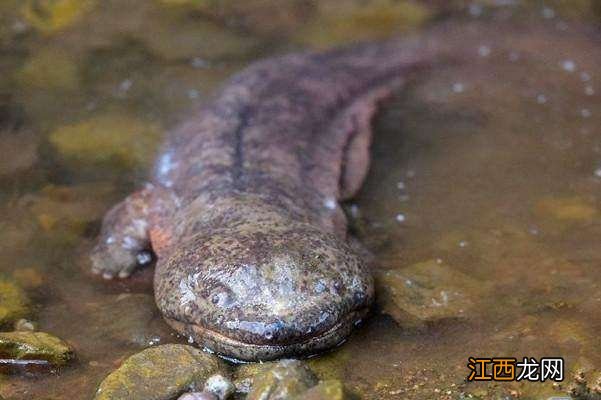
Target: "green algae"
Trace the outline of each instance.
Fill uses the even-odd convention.
[[[88,119],[59,127],[50,133],[49,140],[56,150],[66,161],[74,166],[109,166],[125,168],[131,168],[148,165],[153,156],[161,134],[161,128],[156,123],[139,119],[125,114],[113,113],[112,114],[98,115]]]
[[[216,373],[226,375],[226,365],[216,357],[191,346],[174,344],[167,344],[146,349],[126,359],[118,369],[113,372],[102,381],[95,395],[95,400],[115,400],[119,399],[140,400],[170,400],[187,391],[201,391],[207,378]]]
[[[3,277],[0,276],[0,327],[9,325],[15,321],[28,315],[30,302],[25,292],[14,280]]]
[[[22,15],[27,22],[43,33],[50,34],[60,31],[74,24],[84,15],[92,10],[95,5],[95,0],[26,0],[22,8]]]
[[[308,21],[305,27],[299,31],[294,40],[307,45],[318,48],[329,47],[334,45],[353,41],[370,40],[387,37],[420,26],[432,16],[431,11],[425,6],[415,2],[407,1],[373,0],[362,2],[350,0],[343,1],[322,1],[317,4],[317,10],[314,17]]]
[[[62,49],[49,46],[41,48],[27,59],[21,69],[16,76],[17,80],[22,87],[28,89],[58,91],[73,91],[78,89],[80,83],[77,63],[73,57],[69,53]]]
[[[55,366],[62,366],[72,359],[74,355],[72,348],[64,341],[52,335],[42,332],[18,331],[16,332],[0,332],[0,353],[4,359],[25,360],[41,360],[46,361]]]

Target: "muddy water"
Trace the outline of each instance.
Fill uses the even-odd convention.
[[[309,361],[318,373],[343,379],[347,387],[367,398],[544,398],[565,393],[575,369],[585,369],[589,377],[601,369],[601,294],[600,283],[601,191],[601,57],[594,2],[452,2],[291,2],[273,4],[224,2],[220,7],[196,1],[5,1],[0,6],[0,150],[0,270],[2,277],[23,288],[30,300],[27,317],[39,327],[70,342],[78,357],[69,367],[51,373],[0,375],[0,395],[12,399],[53,399],[90,398],[103,377],[129,355],[156,343],[183,342],[159,318],[152,299],[150,268],[125,281],[107,283],[88,274],[87,256],[104,210],[142,182],[164,130],[204,101],[223,79],[256,58],[298,48],[319,48],[359,39],[377,38],[436,25],[449,43],[467,35],[465,61],[451,65],[433,65],[418,74],[413,82],[384,107],[376,118],[372,169],[359,197],[347,205],[354,233],[371,250],[382,293],[373,316],[339,349]],[[565,357],[566,383],[465,383],[469,357]],[[442,282],[427,282],[426,305],[408,318],[391,298],[387,272],[406,276],[428,264],[444,269]]]

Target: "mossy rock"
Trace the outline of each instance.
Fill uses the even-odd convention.
[[[73,57],[68,53],[61,49],[52,47],[45,47],[32,54],[25,62],[21,69],[17,73],[16,78],[21,87],[26,89],[60,91],[72,91],[77,89],[80,82],[78,67]]]
[[[60,127],[51,132],[49,139],[51,143],[66,162],[75,166],[98,166],[130,168],[149,165],[153,157],[161,135],[161,129],[156,123],[139,119],[132,116],[119,114],[109,114],[96,116],[86,120]]]
[[[403,31],[420,26],[433,14],[430,9],[420,3],[409,1],[377,0],[359,1],[351,0],[335,1],[331,0],[318,3],[315,17],[308,22],[304,29],[300,29],[296,37],[296,41],[318,48],[330,47],[335,45],[352,41],[382,39]]]
[[[269,363],[260,368],[261,370],[257,375],[252,378],[252,388],[246,400],[280,400],[293,398],[304,393],[310,388],[317,384],[317,378],[305,363],[297,360],[282,360],[275,363]]]
[[[576,196],[569,197],[550,197],[539,200],[534,207],[534,212],[538,215],[544,218],[550,218],[558,221],[575,223],[580,222],[590,222],[599,216],[599,211],[592,201]]]
[[[65,364],[74,357],[73,351],[69,345],[59,338],[43,332],[19,331],[15,332],[6,332],[0,333],[0,354],[2,358],[21,360],[41,360],[46,361],[55,366],[60,366]]]
[[[96,392],[95,400],[115,400],[119,399],[138,400],[171,400],[186,392],[193,391],[201,391],[207,378],[217,373],[227,375],[227,367],[223,361],[216,357],[191,346],[176,344],[168,344],[149,348],[128,358],[119,368],[104,379]]]
[[[81,16],[92,10],[97,1],[94,0],[28,0],[23,3],[22,14],[26,21],[41,32],[49,34],[60,31],[70,26],[79,20]]]
[[[346,393],[343,385],[340,380],[327,380],[321,382],[317,385],[313,387],[308,390],[302,395],[298,397],[298,400],[342,400],[347,399]]]
[[[2,277],[0,277],[0,326],[6,326],[21,318],[25,317],[29,312],[29,301],[23,289],[13,280]]]

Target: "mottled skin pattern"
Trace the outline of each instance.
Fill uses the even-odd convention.
[[[356,194],[366,174],[369,160],[370,122],[377,102],[402,84],[408,73],[432,53],[427,43],[409,40],[356,46],[327,52],[294,54],[258,62],[233,77],[210,104],[172,132],[158,160],[152,183],[114,207],[105,218],[99,242],[92,255],[94,271],[107,277],[127,277],[137,265],[149,261],[148,252],[153,251],[157,258],[154,283],[156,303],[169,324],[199,344],[226,356],[244,360],[271,359],[284,356],[309,355],[342,342],[367,312],[374,298],[373,279],[357,252],[346,243],[346,220],[338,202]]]

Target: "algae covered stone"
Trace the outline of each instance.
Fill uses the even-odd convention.
[[[74,23],[82,16],[93,8],[96,2],[95,0],[27,0],[23,2],[22,15],[27,22],[42,32],[47,33],[53,33],[68,27]]]
[[[539,200],[536,204],[534,209],[535,213],[544,218],[552,218],[559,221],[572,222],[588,222],[599,216],[599,211],[593,202],[581,197],[575,196],[570,197],[550,197]]]
[[[482,292],[482,285],[472,278],[464,274],[434,260],[415,264],[400,270],[394,270],[382,271],[377,274],[376,280],[379,290],[379,302],[384,313],[390,315],[398,323],[406,327],[420,328],[431,322],[465,317],[470,310],[474,308]]]
[[[138,400],[169,400],[189,391],[201,391],[207,378],[217,373],[226,374],[226,365],[216,357],[191,346],[176,344],[168,344],[149,348],[128,358],[118,369],[105,378],[98,388],[95,398],[97,400],[115,400],[119,399]]]
[[[62,340],[52,335],[42,332],[18,331],[16,332],[4,332],[0,333],[0,352],[1,358],[19,360],[41,360],[46,361],[52,365],[57,366],[63,365],[73,358],[73,351],[69,345]]]
[[[52,47],[47,47],[39,50],[31,55],[26,61],[21,69],[17,72],[16,77],[19,84],[25,89],[48,90],[56,92],[60,91],[64,92],[77,90],[80,82],[79,71],[77,64],[73,56],[63,49]]]
[[[310,388],[317,384],[317,378],[305,363],[297,360],[282,360],[275,363],[268,363],[263,365],[261,369],[252,379],[252,388],[246,400],[280,400],[293,398],[304,393]]]
[[[301,396],[297,399],[308,400],[343,400],[347,398],[342,382],[338,380],[326,380],[321,382],[317,385],[311,388]]]
[[[98,165],[109,166],[117,164],[123,167],[132,167],[149,164],[159,140],[161,131],[156,123],[139,119],[132,116],[116,114],[94,116],[92,118],[57,128],[50,135],[49,140],[64,159],[76,165]]]
[[[28,314],[28,309],[29,301],[23,289],[13,280],[0,276],[0,326],[4,326],[24,317]]]
[[[428,8],[420,3],[408,1],[378,0],[359,1],[348,0],[318,1],[315,16],[297,34],[297,41],[319,48],[327,47],[342,43],[347,43],[352,41],[381,39],[417,26],[425,22],[432,14]]]

